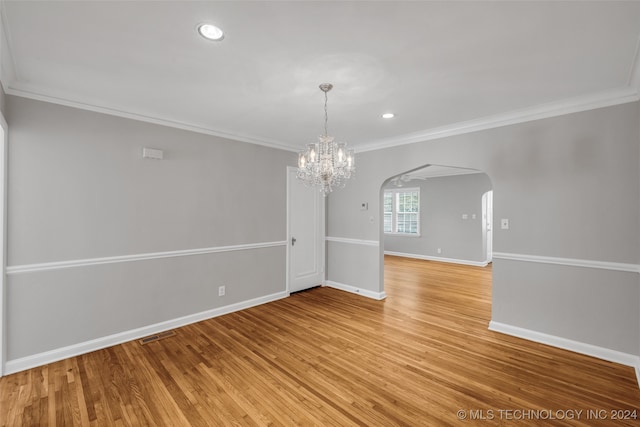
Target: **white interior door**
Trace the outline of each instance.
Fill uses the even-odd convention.
[[[289,167],[287,171],[288,239],[288,284],[289,292],[295,292],[323,284],[324,276],[324,198],[317,189],[305,187],[296,177],[296,168]]]

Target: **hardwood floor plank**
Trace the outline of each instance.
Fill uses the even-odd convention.
[[[135,341],[0,378],[0,426],[46,425],[57,426],[290,426],[294,425],[339,426],[443,426],[478,425],[639,426],[639,420],[611,420],[612,410],[639,410],[640,390],[631,368],[487,330],[491,314],[491,269],[386,256],[385,261],[385,301],[377,301],[329,288],[317,288],[282,300],[179,328],[178,335],[142,346]],[[582,410],[581,417],[539,420],[515,419],[513,411],[530,414]],[[463,422],[457,415],[461,409],[467,418]],[[494,419],[478,419],[491,414]]]

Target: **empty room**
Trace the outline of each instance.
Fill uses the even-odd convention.
[[[0,426],[287,426],[638,425],[640,393],[640,1],[38,1],[0,0],[0,189],[1,211],[0,338]]]

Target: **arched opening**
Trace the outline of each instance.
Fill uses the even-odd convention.
[[[380,235],[384,292],[391,297],[396,292],[415,295],[415,301],[420,301],[426,292],[431,295],[446,295],[448,285],[460,295],[467,292],[467,299],[478,298],[477,304],[490,319],[492,274],[491,269],[493,238],[493,185],[487,173],[473,169],[430,164],[388,178],[382,185],[380,190],[382,217]],[[469,277],[476,279],[478,286],[466,281]]]

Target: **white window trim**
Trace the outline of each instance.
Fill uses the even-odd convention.
[[[383,194],[383,234],[391,236],[414,237],[421,237],[421,220],[420,197],[420,187],[404,188],[401,187],[397,188],[388,188],[384,189]],[[397,222],[397,206],[396,202],[397,198],[396,196],[398,193],[409,192],[414,192],[415,190],[418,194],[418,205],[419,209],[418,211],[417,232],[415,233],[398,232],[394,231],[388,232],[384,231],[384,197],[385,193],[391,192],[393,196],[392,211],[392,230],[394,230]]]

